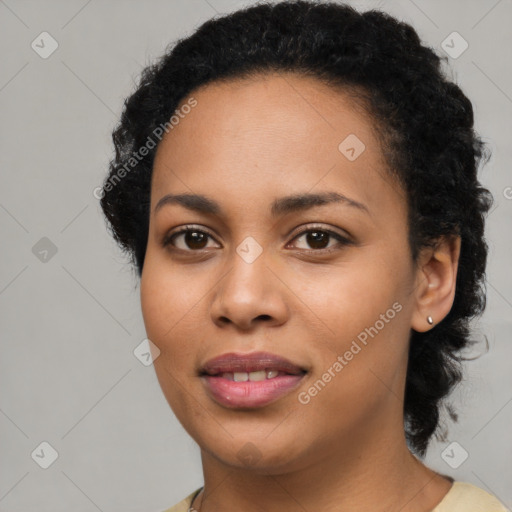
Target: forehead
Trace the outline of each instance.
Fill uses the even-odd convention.
[[[372,199],[369,189],[387,176],[375,124],[353,92],[333,88],[313,78],[293,73],[274,73],[223,82],[210,83],[191,93],[182,103],[192,96],[198,103],[163,138],[158,147],[154,163],[152,190],[152,208],[163,193],[176,192],[238,191],[246,197],[251,194],[282,195],[309,190],[322,180],[322,185],[340,187],[348,194],[350,190],[364,202]]]
[[[158,154],[166,150],[179,154],[180,148],[194,146],[196,158],[202,157],[202,149],[217,146],[215,154],[207,151],[209,158],[220,155],[221,150],[236,149],[247,155],[252,151],[260,161],[266,157],[263,149],[272,149],[271,157],[275,158],[278,149],[287,150],[287,159],[292,158],[289,149],[294,149],[294,154],[305,154],[312,149],[332,151],[334,142],[340,142],[352,132],[365,142],[366,146],[375,146],[377,139],[375,132],[376,124],[363,107],[362,101],[352,89],[335,89],[312,77],[285,72],[260,74],[250,77],[210,83],[191,93],[198,104],[188,114],[182,115],[179,124],[166,134],[158,149]]]

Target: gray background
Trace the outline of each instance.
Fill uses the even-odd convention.
[[[73,1],[0,0],[0,48],[1,162],[0,217],[2,259],[0,268],[1,362],[0,373],[1,511],[162,511],[202,484],[199,450],[174,417],[160,389],[152,366],[144,366],[132,353],[145,337],[136,278],[107,232],[94,191],[101,183],[112,155],[111,132],[143,66],[162,53],[168,43],[191,32],[206,19],[254,3],[229,0]],[[400,1],[352,3],[360,9],[381,8],[413,25],[423,40],[443,54],[442,41],[455,30],[470,44],[464,54],[450,60],[452,76],[475,104],[476,128],[490,145],[494,155],[481,174],[481,180],[495,195],[496,203],[488,219],[489,260],[487,311],[475,325],[478,336],[488,335],[491,351],[467,365],[467,382],[452,395],[460,413],[460,422],[450,426],[449,442],[431,444],[426,461],[431,467],[489,490],[512,507],[512,416],[511,339],[512,290],[510,221],[512,212],[511,137],[512,100],[511,37],[512,1]],[[60,46],[50,57],[43,59],[30,46],[43,30],[49,32]],[[31,455],[43,440],[55,448],[59,456],[48,469],[42,469]],[[455,441],[470,455],[457,469],[450,468],[441,455],[444,449]],[[57,248],[56,255],[40,253],[51,244]],[[463,453],[456,446],[455,459]]]

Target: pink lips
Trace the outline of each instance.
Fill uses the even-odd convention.
[[[229,408],[251,408],[262,407],[275,401],[289,392],[296,387],[305,375],[305,370],[283,358],[266,352],[255,352],[247,354],[227,353],[208,361],[201,370],[200,375],[209,395],[218,403]]]

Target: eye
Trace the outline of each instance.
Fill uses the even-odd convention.
[[[308,252],[312,253],[325,252],[329,253],[334,251],[341,246],[353,244],[353,242],[346,237],[331,230],[326,229],[322,229],[319,227],[314,227],[302,231],[296,236],[295,236],[293,240],[297,240],[304,238],[305,243],[309,245],[313,249],[304,249]],[[329,248],[329,243],[333,238],[338,242]]]
[[[344,236],[331,230],[325,229],[318,227],[312,227],[302,231],[295,236],[292,240],[298,240],[304,237],[305,241],[312,249],[303,249],[304,252],[315,253],[329,253],[335,251],[341,247],[353,244],[351,240]],[[213,239],[212,235],[205,231],[192,226],[184,226],[176,232],[168,234],[162,241],[162,245],[165,247],[170,245],[179,250],[186,252],[198,252],[202,250],[207,249],[208,239]],[[329,242],[336,239],[337,243],[329,247]],[[181,239],[181,247],[177,241]]]
[[[178,231],[170,234],[165,237],[162,243],[164,247],[170,245],[178,249],[185,251],[191,249],[195,251],[199,251],[205,249],[208,238],[212,238],[210,234],[193,226],[185,226]],[[176,244],[176,240],[181,238],[185,246],[180,247]]]

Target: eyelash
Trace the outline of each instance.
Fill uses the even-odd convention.
[[[310,254],[314,253],[319,254],[328,254],[340,249],[341,247],[351,245],[355,242],[331,230],[323,228],[319,226],[310,226],[309,228],[299,232],[292,239],[292,241],[297,239],[306,234],[313,232],[325,233],[334,238],[338,241],[338,247],[334,247],[321,249],[301,249],[301,251]],[[204,234],[213,239],[213,236],[201,229],[199,229],[193,226],[185,226],[177,231],[169,234],[165,236],[162,242],[163,247],[171,246],[178,251],[195,253],[199,253],[206,249],[179,249],[173,246],[172,241],[181,234],[189,232],[195,232]]]

